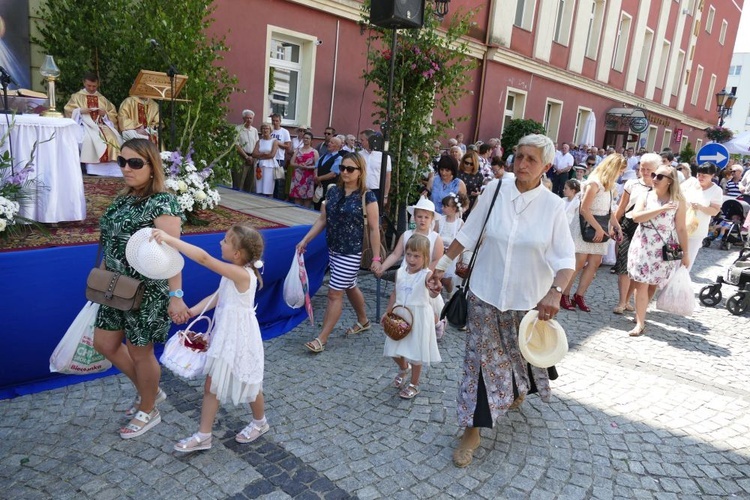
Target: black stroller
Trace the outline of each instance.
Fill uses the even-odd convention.
[[[747,202],[736,198],[725,198],[721,208],[721,212],[716,216],[712,222],[714,224],[722,220],[727,221],[732,221],[733,217],[737,217],[740,222],[732,222],[720,244],[720,249],[725,250],[730,250],[732,245],[737,246],[744,246],[747,241],[747,235],[743,234],[742,225],[748,213],[750,206]],[[702,240],[703,247],[709,247],[714,237],[708,236]]]
[[[722,297],[721,288],[724,283],[738,287],[738,291],[727,300],[726,307],[733,315],[741,315],[750,308],[750,246],[745,246],[740,252],[739,256],[735,262],[727,269],[727,277],[718,276],[716,282],[712,284],[704,286],[699,293],[699,299],[702,304],[706,306],[715,306],[721,301]]]

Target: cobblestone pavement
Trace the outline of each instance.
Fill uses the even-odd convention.
[[[463,352],[463,334],[450,329],[440,345],[443,362],[425,371],[419,396],[411,402],[400,399],[390,383],[396,371],[393,362],[382,357],[383,333],[378,326],[353,338],[344,338],[343,329],[355,321],[348,309],[324,353],[313,355],[301,345],[316,335],[308,323],[265,344],[267,414],[272,430],[254,444],[237,445],[232,438],[250,418],[247,407],[222,407],[212,450],[179,457],[172,452],[173,442],[196,431],[201,395],[200,381],[186,382],[164,372],[162,386],[170,396],[160,407],[164,421],[140,438],[124,441],[116,434],[134,390],[121,375],[0,402],[0,497],[12,499],[209,498],[559,498],[750,498],[750,320],[732,315],[722,306],[698,309],[694,317],[685,319],[650,309],[646,336],[628,338],[629,318],[610,313],[616,301],[616,278],[603,266],[587,296],[593,313],[562,311],[559,318],[570,338],[570,352],[559,365],[550,405],[533,396],[490,430],[482,430],[482,443],[470,468],[456,469],[450,460],[458,435],[455,400]],[[737,254],[704,248],[696,265],[696,289],[720,275]],[[368,276],[361,279],[371,317],[375,319],[375,280]],[[313,300],[319,322],[325,305],[325,288]],[[393,285],[383,282],[385,295]],[[733,289],[725,286],[725,298]]]

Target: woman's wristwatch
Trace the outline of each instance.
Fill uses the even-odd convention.
[[[184,294],[184,293],[182,289],[176,289],[178,290],[171,291],[169,292],[169,296],[170,298],[174,297],[179,298],[183,298]]]

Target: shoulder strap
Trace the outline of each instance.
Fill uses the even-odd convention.
[[[502,184],[502,179],[500,179],[496,188],[481,230],[473,253],[468,267],[468,273],[463,286],[468,287],[470,279],[477,256],[482,239],[483,234],[490,216]]]

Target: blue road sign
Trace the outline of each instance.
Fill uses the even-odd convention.
[[[710,143],[702,147],[697,154],[697,160],[698,164],[706,162],[712,163],[719,168],[724,168],[727,164],[729,157],[728,149],[719,143]]]

